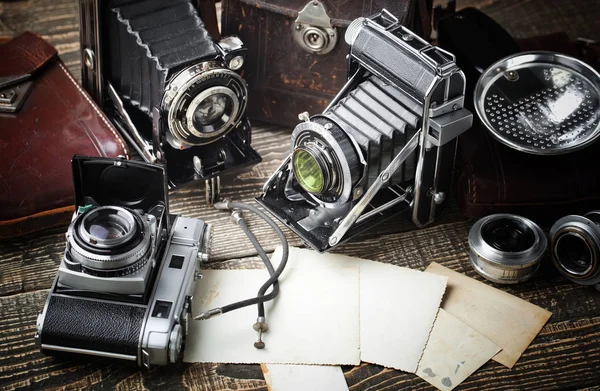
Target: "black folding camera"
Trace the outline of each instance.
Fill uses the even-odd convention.
[[[191,308],[194,284],[203,261],[208,258],[211,236],[211,226],[199,219],[170,215],[168,211],[168,192],[164,166],[117,159],[75,156],[72,163],[75,193],[76,213],[68,229],[66,249],[55,280],[45,305],[37,320],[36,342],[45,354],[66,355],[78,354],[131,361],[140,366],[161,365],[178,361],[187,329],[187,321]]]
[[[316,250],[325,251],[392,216],[409,208],[412,212],[412,220],[418,226],[429,224],[439,215],[450,188],[456,147],[456,138],[471,126],[472,114],[464,108],[465,79],[452,54],[431,45],[401,25],[395,17],[384,10],[371,18],[359,18],[348,26],[345,38],[350,47],[348,81],[322,114],[309,117],[307,113],[299,115],[304,122],[296,127],[292,135],[290,155],[266,183],[262,195],[256,199]]]
[[[83,85],[108,115],[122,134],[147,162],[167,163],[169,186],[175,187],[194,180],[207,180],[207,200],[210,204],[219,195],[219,175],[230,173],[233,169],[260,162],[260,156],[250,147],[251,127],[244,113],[247,103],[247,85],[237,72],[242,66],[247,49],[237,37],[227,37],[216,43],[208,33],[192,0],[175,0],[167,2],[154,0],[80,0],[82,67]]]

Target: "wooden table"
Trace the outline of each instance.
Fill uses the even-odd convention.
[[[33,342],[36,317],[43,304],[63,254],[65,243],[63,228],[0,244],[0,388],[13,389],[48,387],[66,389],[182,389],[220,390],[267,389],[259,365],[203,364],[181,364],[142,370],[117,363],[109,365],[79,361],[61,361],[42,355]],[[511,370],[491,360],[456,389],[600,389],[600,293],[571,283],[560,277],[545,258],[540,272],[532,282],[499,288],[553,312],[550,321]],[[472,223],[459,214],[454,200],[450,204],[442,218],[434,226],[418,230],[404,217],[400,217],[337,249],[341,253],[423,270],[432,260],[481,281],[468,262],[467,232]],[[79,58],[77,0],[29,1],[0,3],[0,33],[14,33],[27,29],[37,31],[54,44],[72,73],[79,78]],[[172,192],[170,202],[173,213],[204,219],[214,224],[215,236],[211,258],[206,268],[217,269],[261,267],[261,262],[242,232],[230,222],[228,214],[216,211],[204,205],[204,189],[199,186]],[[260,187],[287,154],[290,129],[258,124],[254,128],[253,145],[262,154],[263,162],[223,186],[223,196],[236,200],[249,201],[260,193]],[[343,367],[348,385],[353,390],[435,389],[415,375],[368,364],[355,367]],[[515,11],[516,0],[497,2],[487,0],[481,4],[502,20],[502,8],[513,10],[517,31],[539,32],[540,28],[528,25],[518,29],[523,20],[522,14]],[[250,225],[268,251],[272,252],[277,242],[271,231],[251,217]],[[579,2],[586,11],[570,17],[570,21],[582,19],[581,14],[591,15],[591,24],[598,19],[598,0]],[[286,229],[291,245],[303,246],[298,238]],[[544,9],[560,2],[537,2]],[[525,7],[534,7],[535,1],[527,1]]]

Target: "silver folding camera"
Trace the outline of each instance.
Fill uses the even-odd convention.
[[[80,0],[80,27],[82,58],[82,84],[113,122],[120,132],[146,162],[167,164],[169,187],[173,188],[197,180],[206,180],[207,200],[210,204],[219,196],[219,176],[229,174],[242,167],[257,163],[262,159],[251,147],[251,126],[245,115],[247,100],[247,85],[238,72],[243,65],[247,49],[237,37],[226,37],[215,43],[204,25],[198,10],[191,0],[156,1],[152,0]]]
[[[176,362],[179,358],[187,328],[187,322],[195,281],[203,261],[208,258],[212,227],[199,219],[170,215],[168,211],[168,192],[164,166],[117,159],[75,156],[72,161],[75,193],[76,212],[66,234],[67,240],[65,253],[46,303],[37,320],[36,342],[45,354],[60,355],[79,354],[131,361],[145,367]]]
[[[327,251],[355,235],[400,212],[411,210],[413,222],[420,227],[431,223],[440,213],[450,190],[456,147],[456,138],[472,125],[472,114],[464,108],[465,79],[452,54],[431,45],[401,25],[395,17],[385,10],[371,18],[359,18],[348,26],[345,38],[350,47],[348,59],[348,81],[322,114],[309,117],[307,113],[299,115],[303,121],[293,130],[290,155],[264,185],[262,195],[256,199],[310,245],[320,251]]]

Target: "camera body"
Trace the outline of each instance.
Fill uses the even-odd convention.
[[[316,250],[326,251],[398,213],[411,209],[413,222],[420,227],[429,224],[440,214],[450,189],[454,163],[457,137],[472,125],[472,114],[464,108],[465,79],[452,54],[431,45],[401,25],[393,15],[385,10],[370,18],[359,18],[348,26],[345,38],[350,47],[348,58],[348,81],[322,114],[309,117],[307,113],[300,114],[301,123],[293,130],[290,155],[264,185],[262,195],[256,199]]]
[[[211,226],[199,219],[170,215],[168,211],[168,191],[164,166],[117,159],[75,156],[72,161],[76,206],[77,210],[68,229],[66,250],[44,308],[38,317],[35,341],[44,353],[55,355],[79,354],[131,361],[140,366],[163,365],[178,360],[186,332],[194,285],[203,261],[207,259],[210,251]]]
[[[245,115],[247,96],[246,83],[237,72],[242,67],[247,50],[237,37],[226,37],[217,43],[208,33],[192,0],[177,0],[167,4],[152,0],[80,0],[82,67],[82,82],[84,87],[108,115],[123,135],[147,163],[167,163],[169,187],[176,187],[194,180],[210,180],[238,168],[260,162],[260,156],[250,147],[251,127]]]

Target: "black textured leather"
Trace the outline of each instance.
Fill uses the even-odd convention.
[[[41,343],[46,344],[124,354],[137,356],[139,339],[146,308],[129,304],[101,302],[77,298],[52,295],[47,308],[41,336]]]

